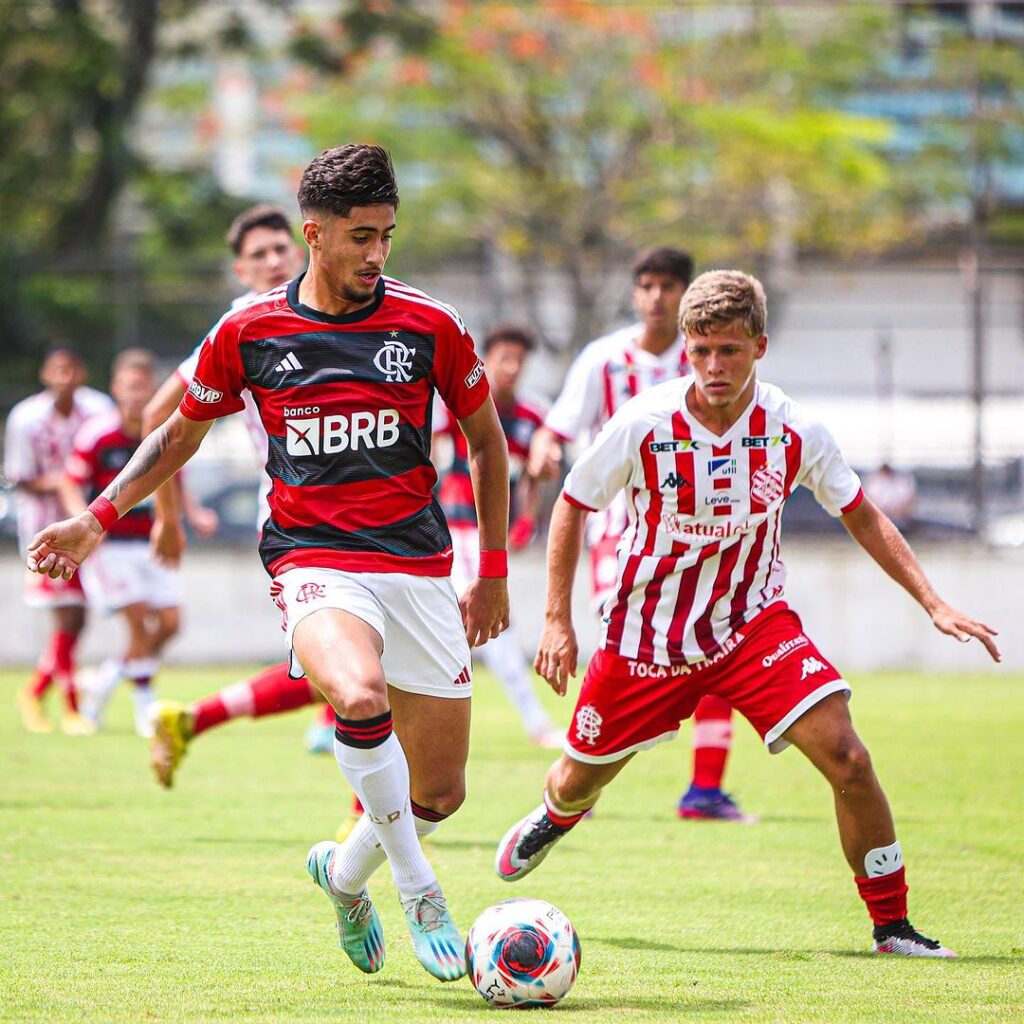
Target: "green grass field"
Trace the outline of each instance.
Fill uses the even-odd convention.
[[[795,751],[769,758],[743,723],[727,782],[762,822],[754,827],[678,822],[673,813],[689,751],[682,740],[641,756],[605,796],[594,819],[581,826],[536,873],[514,887],[498,881],[491,868],[494,845],[506,826],[536,803],[549,754],[526,746],[494,681],[479,672],[467,803],[428,845],[462,930],[484,906],[516,894],[547,898],[568,913],[582,937],[583,969],[571,997],[553,1012],[581,1021],[820,1022],[979,1022],[1024,1020],[1024,744],[1024,679],[878,676],[856,680],[854,714],[891,798],[908,863],[912,919],[959,951],[959,961],[909,961],[868,956],[869,925],[837,845],[828,789]],[[230,724],[194,744],[172,792],[159,791],[148,771],[146,746],[130,733],[127,693],[115,697],[107,734],[83,740],[23,733],[12,703],[20,674],[0,673],[0,1019],[57,1022],[132,1021],[482,1021],[495,1016],[465,981],[442,987],[414,961],[386,868],[371,885],[389,940],[387,966],[371,979],[357,973],[336,946],[332,911],[303,869],[307,846],[331,835],[347,808],[347,793],[332,758],[308,756],[300,745],[308,714]],[[233,671],[166,671],[162,693],[186,699],[238,678]]]

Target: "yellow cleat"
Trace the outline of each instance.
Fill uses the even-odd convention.
[[[52,731],[52,725],[44,713],[42,701],[38,698],[27,687],[18,692],[17,702],[21,715],[24,728],[28,731],[34,733],[48,733]]]
[[[187,746],[193,735],[194,719],[192,711],[183,704],[169,701],[155,701],[151,711],[151,717],[154,733],[150,741],[151,765],[159,783],[168,789],[172,787],[174,774],[185,754]]]
[[[70,736],[86,736],[95,734],[97,729],[94,723],[77,712],[68,710],[62,716],[60,726],[63,733]]]

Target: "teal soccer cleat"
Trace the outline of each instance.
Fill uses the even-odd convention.
[[[401,899],[415,954],[425,969],[433,976],[443,982],[457,980],[466,974],[465,957],[465,944],[449,915],[445,898],[438,888],[419,895]]]
[[[332,841],[321,841],[312,847],[307,857],[307,870],[314,881],[328,896],[335,910],[340,944],[355,966],[365,973],[375,973],[384,966],[385,950],[383,929],[379,917],[365,888],[360,894],[350,895],[336,891],[330,880],[329,868],[338,844]]]

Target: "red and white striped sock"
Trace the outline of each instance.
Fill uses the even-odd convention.
[[[693,785],[698,788],[720,790],[732,742],[732,707],[720,697],[709,694],[701,699],[694,713],[693,748]]]

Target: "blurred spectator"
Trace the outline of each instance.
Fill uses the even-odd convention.
[[[908,471],[898,471],[885,461],[864,480],[864,491],[874,504],[886,514],[901,531],[906,531],[914,522],[917,498],[917,487],[913,474]]]

